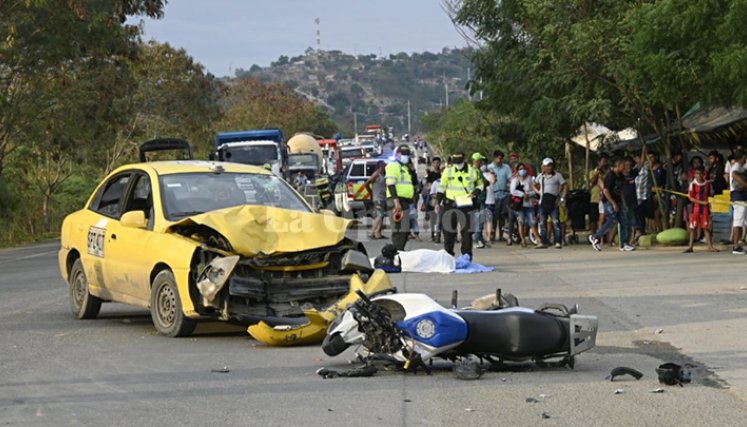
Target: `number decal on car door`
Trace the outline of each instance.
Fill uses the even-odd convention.
[[[105,234],[106,230],[102,228],[91,226],[88,232],[88,253],[93,256],[104,257],[104,246]]]

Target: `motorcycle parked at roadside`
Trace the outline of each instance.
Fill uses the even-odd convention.
[[[507,361],[520,362],[532,361],[540,365],[562,365],[574,367],[575,356],[594,347],[596,338],[598,321],[597,316],[577,314],[577,306],[570,310],[561,304],[544,304],[536,310],[518,306],[518,301],[513,296],[501,297],[499,289],[495,305],[485,310],[445,308],[425,294],[413,293],[391,293],[370,298],[359,291],[360,299],[337,317],[329,327],[322,346],[324,352],[330,356],[337,356],[351,346],[360,345],[364,351],[358,355],[368,364],[377,358],[398,363],[406,370],[416,370],[420,367],[429,372],[428,361],[435,358],[447,359],[456,362],[475,356],[496,365]],[[456,294],[451,303],[456,306]]]

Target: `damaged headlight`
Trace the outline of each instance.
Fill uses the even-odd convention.
[[[198,277],[197,287],[202,296],[202,302],[204,306],[218,308],[216,298],[217,294],[224,286],[234,269],[238,263],[240,257],[237,255],[234,256],[220,257],[213,259]]]

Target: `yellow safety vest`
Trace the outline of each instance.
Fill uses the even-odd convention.
[[[468,165],[467,171],[463,171],[457,170],[455,166],[449,167],[444,173],[440,182],[438,191],[443,193],[447,200],[454,201],[457,197],[467,195],[471,193],[477,188],[482,188],[482,184],[478,175],[479,172],[470,165]]]
[[[389,188],[391,186],[395,186],[397,197],[407,199],[413,199],[415,191],[411,174],[409,168],[396,161],[394,161],[387,164],[385,171],[386,176],[385,181],[387,187],[386,192],[387,199],[392,197]]]

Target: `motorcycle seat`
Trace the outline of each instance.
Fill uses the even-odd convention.
[[[552,315],[519,308],[510,308],[505,310],[487,311],[459,310],[455,312],[466,321],[468,326],[468,337],[456,350],[463,353],[497,355],[506,358],[523,358],[533,356],[542,356],[570,351],[569,330],[569,319]]]

